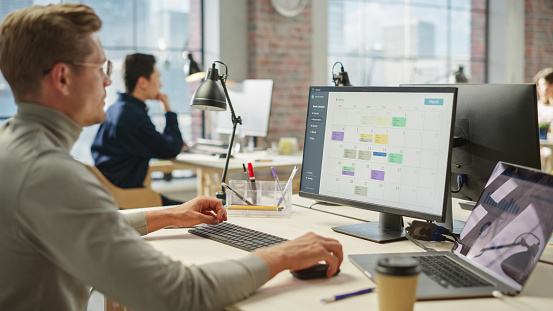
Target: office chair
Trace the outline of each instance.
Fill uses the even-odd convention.
[[[162,206],[162,201],[161,197],[158,193],[147,187],[143,188],[131,188],[127,189],[118,187],[113,184],[95,167],[83,163],[88,170],[111,192],[120,209],[127,209],[149,207]]]

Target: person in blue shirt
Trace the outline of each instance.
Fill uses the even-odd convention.
[[[155,64],[155,56],[136,53],[126,57],[123,69],[123,77],[127,93],[120,93],[117,101],[108,108],[106,121],[100,126],[91,147],[91,152],[96,166],[109,181],[120,188],[131,188],[144,187],[144,183],[148,170],[150,159],[155,158],[166,159],[175,157],[181,150],[184,144],[179,127],[176,113],[172,112],[167,94],[160,92],[161,88],[160,74]],[[157,131],[148,114],[148,109],[145,100],[159,100],[162,109],[165,113],[166,123],[163,133]],[[162,196],[163,205],[172,205],[181,203]]]

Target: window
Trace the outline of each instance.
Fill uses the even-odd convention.
[[[332,68],[336,61],[342,62],[353,85],[397,85],[403,83],[449,83],[458,66],[462,66],[471,83],[485,83],[485,21],[486,17],[485,0],[328,0],[328,68]],[[332,83],[329,75],[328,84]],[[335,73],[340,69],[336,66]]]
[[[179,123],[185,141],[191,141],[191,121],[189,105],[190,95],[189,85],[185,80],[184,67],[188,63],[186,55],[182,55],[188,44],[191,33],[201,31],[200,21],[198,12],[191,11],[191,0],[94,0],[72,1],[23,1],[7,1],[7,5],[0,6],[0,19],[13,10],[37,4],[44,5],[49,3],[72,2],[79,2],[91,6],[102,19],[103,25],[99,33],[107,58],[114,61],[114,71],[112,75],[112,85],[107,88],[106,108],[115,101],[118,92],[124,92],[125,88],[121,74],[122,65],[126,55],[137,52],[156,55],[156,65],[160,72],[163,85],[162,91],[168,94],[173,110],[179,114]],[[98,125],[85,128],[71,153],[80,160],[91,163],[90,146],[98,128]],[[0,118],[8,118],[16,112],[16,107],[9,87],[4,79],[0,76]],[[159,130],[163,128],[165,119],[159,104],[155,101],[147,103],[152,120]],[[199,6],[193,6],[194,10],[199,10]]]

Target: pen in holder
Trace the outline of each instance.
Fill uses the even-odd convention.
[[[238,196],[230,191],[226,192],[227,211],[229,215],[262,216],[271,216],[286,217],[290,215],[292,207],[291,187],[283,192],[279,190],[276,181],[256,181],[256,188],[252,189],[249,184],[249,181],[239,180],[231,180],[228,186],[238,193]],[[244,200],[257,203],[249,206]],[[280,200],[280,205],[278,204]]]

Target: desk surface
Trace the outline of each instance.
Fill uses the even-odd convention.
[[[384,244],[375,243],[333,232],[330,227],[359,223],[359,220],[331,214],[329,212],[343,213],[351,217],[372,220],[378,217],[377,213],[347,207],[325,206],[326,212],[295,206],[290,218],[263,218],[234,216],[228,221],[247,227],[290,239],[297,237],[309,231],[339,240],[343,246],[345,258],[339,275],[330,279],[303,281],[296,279],[287,271],[282,272],[259,289],[254,295],[229,307],[228,310],[358,310],[362,309],[377,310],[377,294],[367,294],[328,304],[321,304],[320,299],[333,295],[350,292],[376,285],[360,272],[347,258],[348,254],[414,252],[422,250],[408,240]],[[550,310],[553,303],[553,286],[550,286],[553,275],[553,265],[539,262],[520,296],[500,299],[494,298],[430,301],[423,301],[415,303],[415,310],[463,310],[482,310],[486,308],[505,310]],[[153,246],[169,256],[186,264],[198,264],[218,261],[222,259],[237,259],[243,257],[247,252],[220,243],[189,234],[186,229],[164,229],[145,237]],[[441,250],[449,250],[453,244],[449,242],[428,242],[430,247]],[[294,195],[294,201],[304,205],[310,203]],[[461,219],[467,218],[454,212],[454,217]]]

